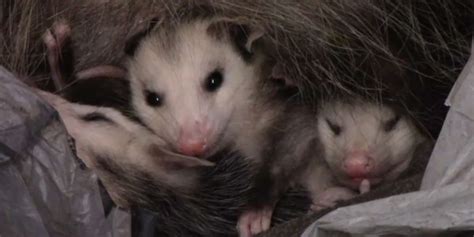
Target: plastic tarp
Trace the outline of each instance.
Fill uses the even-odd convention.
[[[458,230],[474,230],[474,46],[471,57],[454,86],[446,102],[450,109],[426,170],[420,191],[373,201],[357,205],[337,209],[321,218],[306,229],[302,237],[325,237],[351,234],[355,236],[383,236],[387,235],[418,236],[426,236]]]
[[[0,236],[11,237],[57,237],[61,236],[116,237],[126,237],[131,236],[130,216],[127,212],[115,208],[106,213],[103,206],[97,177],[78,160],[71,148],[70,140],[55,110],[44,102],[28,87],[0,66]]]

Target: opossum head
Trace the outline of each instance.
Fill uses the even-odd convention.
[[[121,206],[129,205],[121,199],[127,198],[123,194],[130,188],[122,186],[120,182],[137,173],[146,175],[164,188],[172,188],[184,193],[193,191],[198,185],[197,181],[202,171],[206,168],[215,165],[209,161],[173,153],[163,148],[164,145],[162,141],[139,124],[135,123],[119,112],[112,108],[90,106],[71,103],[56,95],[37,90],[38,94],[57,110],[69,133],[74,138],[77,156],[91,169],[96,171],[114,200]],[[122,169],[124,173],[113,173]],[[109,177],[122,177],[121,180]]]
[[[324,157],[339,182],[352,188],[358,188],[362,180],[367,179],[371,185],[377,184],[383,181],[396,179],[408,166],[418,145],[423,141],[424,137],[415,126],[412,120],[386,105],[359,101],[353,103],[337,102],[324,104],[321,108],[318,118],[318,128],[324,150]]]
[[[256,45],[261,35],[257,31],[253,31],[248,27],[218,20],[195,20],[190,22],[180,24],[175,28],[157,28],[141,38],[133,51],[128,50],[131,55],[128,66],[131,85],[133,107],[140,118],[145,124],[165,141],[176,152],[189,156],[206,157],[229,143],[231,139],[230,124],[238,123],[232,119],[236,113],[247,114],[248,103],[252,103],[252,94],[255,90],[261,73],[262,56],[258,52]]]

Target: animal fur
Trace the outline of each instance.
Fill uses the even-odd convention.
[[[457,0],[434,0],[384,1],[368,0],[357,1],[345,0],[331,1],[323,0],[239,1],[235,0],[179,1],[142,1],[138,2],[117,0],[101,1],[48,1],[37,7],[38,2],[33,0],[2,1],[2,36],[4,40],[0,63],[21,74],[33,75],[38,79],[44,78],[41,68],[41,51],[39,37],[54,19],[63,18],[71,22],[73,30],[74,51],[76,52],[76,70],[80,71],[99,64],[123,65],[125,40],[147,26],[150,20],[158,17],[166,21],[180,21],[185,11],[200,11],[197,6],[208,5],[215,9],[215,13],[229,17],[244,18],[252,24],[262,27],[275,45],[274,56],[282,65],[282,74],[298,85],[304,98],[313,99],[328,90],[342,94],[370,94],[382,90],[392,96],[400,94],[403,101],[435,138],[445,114],[442,104],[453,82],[468,58],[472,28],[473,7],[471,1]],[[377,77],[376,62],[386,62],[404,70],[404,80]]]
[[[399,101],[435,138],[439,132],[445,113],[443,102],[453,82],[469,56],[470,39],[472,35],[472,2],[460,0],[444,0],[378,1],[374,0],[306,1],[289,0],[276,2],[262,1],[213,0],[205,1],[144,1],[140,2],[112,0],[108,1],[48,1],[40,8],[34,0],[2,1],[1,28],[1,40],[0,63],[22,75],[29,75],[41,83],[47,73],[39,40],[40,36],[53,20],[63,18],[72,23],[74,48],[76,70],[83,70],[99,64],[123,65],[125,40],[148,26],[150,21],[158,17],[164,21],[179,21],[186,10],[199,11],[199,5],[210,5],[219,14],[229,17],[243,18],[249,23],[263,28],[274,44],[275,60],[283,66],[281,75],[299,86],[302,97],[313,102],[320,96],[325,96],[327,92],[338,94],[342,97],[348,94],[363,94],[371,97],[383,95],[384,100],[391,99]],[[387,66],[390,70],[379,70]]]
[[[145,128],[133,122],[114,109],[73,104],[49,93],[39,92],[41,96],[57,109],[69,132],[75,140],[78,156],[87,166],[98,174],[108,193],[117,205],[134,209],[145,208],[153,213],[156,236],[234,236],[238,234],[235,225],[238,217],[243,211],[251,196],[252,166],[237,153],[224,151],[209,158],[209,162],[195,158],[174,157],[160,151],[161,141],[154,136]],[[309,201],[305,191],[296,189],[287,193],[277,206],[274,217],[275,223],[279,223],[301,215],[308,209]]]
[[[421,147],[434,142],[416,127],[413,120],[403,111],[397,110],[387,104],[380,104],[355,98],[346,101],[336,100],[322,102],[317,113],[313,133],[317,134],[319,143],[318,155],[314,156],[311,163],[303,173],[299,180],[312,192],[314,208],[318,209],[335,205],[335,201],[353,198],[357,194],[367,192],[379,185],[385,183],[395,182],[408,167],[415,156],[416,151]],[[305,137],[300,134],[301,140]]]

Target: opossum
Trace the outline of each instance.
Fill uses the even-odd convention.
[[[405,171],[412,160],[415,152],[422,144],[432,142],[415,124],[413,120],[405,113],[385,104],[359,99],[349,100],[335,100],[328,102],[322,102],[317,113],[316,124],[321,150],[321,157],[314,157],[311,163],[300,178],[305,187],[312,193],[313,201],[313,209],[317,210],[335,205],[336,201],[349,199],[360,193],[368,192],[372,188],[382,183],[394,181]]]
[[[126,50],[130,56],[128,69],[131,86],[133,108],[142,122],[165,141],[174,152],[205,159],[226,147],[239,152],[250,161],[256,172],[254,187],[257,193],[239,220],[238,227],[242,237],[256,234],[269,228],[273,209],[280,196],[289,187],[289,178],[303,166],[308,156],[303,155],[307,144],[301,144],[302,149],[295,148],[291,160],[288,153],[278,152],[274,144],[277,137],[285,136],[278,128],[285,122],[284,113],[287,103],[284,97],[279,97],[278,87],[272,83],[272,61],[265,56],[266,47],[262,32],[235,19],[208,17],[204,15],[174,24],[158,24],[143,34],[133,38]]]
[[[131,206],[127,190],[120,186],[116,180],[110,179],[104,169],[96,168],[109,160],[117,166],[126,167],[132,167],[145,173],[152,173],[154,179],[164,187],[175,188],[178,192],[189,193],[197,184],[196,182],[200,167],[214,166],[212,162],[196,158],[173,153],[164,149],[164,143],[145,128],[129,120],[114,109],[74,104],[68,102],[58,96],[45,92],[37,92],[58,111],[69,133],[75,139],[78,157],[91,169],[97,170],[105,184],[112,198],[118,206],[126,207]]]
[[[234,235],[237,215],[242,212],[243,205],[248,202],[249,192],[252,175],[249,165],[236,153],[220,152],[207,159],[217,162],[215,167],[211,161],[181,155],[167,151],[162,140],[145,127],[131,120],[112,108],[89,106],[70,103],[59,97],[45,92],[40,92],[59,112],[69,131],[75,139],[79,157],[84,160],[87,166],[97,172],[116,204],[123,207],[146,208],[153,211],[156,222],[156,233],[167,236],[195,236]],[[45,42],[48,46],[48,57],[55,77],[62,85],[61,61],[65,59],[56,54],[61,50],[61,43],[54,39],[67,37],[60,29],[67,28],[62,21],[54,24],[45,36]],[[274,217],[276,223],[292,218],[304,212],[308,203],[304,191],[292,191],[278,204],[279,208]],[[115,79],[108,79],[112,83]]]

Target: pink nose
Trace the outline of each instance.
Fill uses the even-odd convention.
[[[209,126],[205,123],[199,121],[195,121],[192,123],[188,123],[182,126],[178,140],[178,147],[179,152],[185,155],[192,156],[200,156],[204,154],[208,145],[207,142],[209,135],[209,130],[210,132]]]
[[[205,141],[201,139],[202,140],[181,140],[179,143],[179,150],[182,154],[190,156],[199,156],[205,153],[206,145],[207,145]]]
[[[346,159],[343,164],[343,168],[347,175],[353,178],[366,178],[369,174],[372,169],[373,163],[373,159],[369,155],[367,152],[351,152],[349,156]]]

